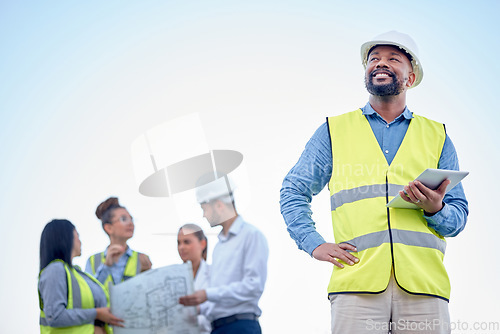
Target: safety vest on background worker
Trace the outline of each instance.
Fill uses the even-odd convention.
[[[122,278],[122,282],[137,275],[141,272],[141,267],[140,262],[138,259],[139,252],[133,251],[131,256],[129,257],[125,266],[124,272]],[[90,258],[90,262],[93,276],[95,276],[97,268],[101,265],[100,264],[105,262],[105,256],[103,252],[92,255]],[[109,291],[109,284],[113,285],[121,282],[114,282],[112,275],[110,273],[103,284]]]
[[[95,308],[94,298],[91,290],[88,284],[82,276],[82,274],[86,275],[102,288],[105,293],[107,301],[107,307],[110,307],[109,295],[104,286],[95,278],[83,272],[81,273],[77,271],[74,267],[70,267],[68,264],[61,260],[55,260],[51,262],[59,262],[63,263],[66,274],[67,285],[68,289],[68,301],[66,307],[67,310],[74,309],[90,309]],[[50,327],[47,322],[43,308],[43,301],[39,292],[40,318],[40,334],[95,334],[94,322],[77,326],[65,327]],[[112,329],[106,325],[105,327],[106,333],[110,334],[112,333]]]
[[[357,247],[357,251],[352,254],[361,260],[352,266],[346,265],[342,269],[334,266],[328,289],[329,294],[350,292],[355,293],[375,293],[384,291],[388,285],[392,268],[397,283],[405,291],[416,294],[431,295],[448,300],[450,295],[450,284],[443,262],[446,245],[445,239],[428,226],[421,210],[387,208],[386,204],[406,185],[427,168],[437,168],[446,136],[444,125],[419,116],[412,118],[402,143],[391,164],[388,164],[368,121],[360,109],[349,113],[328,118],[333,157],[332,176],[329,184],[334,235],[336,243],[348,243]]]

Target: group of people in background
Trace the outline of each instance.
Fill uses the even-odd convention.
[[[451,181],[446,179],[435,189],[415,179],[425,169],[459,170],[457,153],[444,125],[413,113],[406,106],[406,92],[422,82],[423,68],[419,60],[417,45],[409,35],[390,30],[361,45],[361,63],[365,70],[364,81],[370,98],[364,107],[327,119],[312,136],[297,162],[284,179],[280,194],[281,211],[289,233],[299,247],[312,257],[332,264],[332,273],[328,287],[328,297],[330,301],[332,334],[349,333],[405,333],[447,334],[451,332],[448,304],[452,288],[443,261],[446,248],[446,237],[455,237],[465,228],[469,210],[462,184],[448,190]],[[178,303],[188,306],[200,306],[200,324],[207,334],[262,333],[258,320],[261,313],[258,303],[266,282],[268,250],[266,239],[260,231],[243,220],[236,212],[229,179],[225,176],[196,188],[203,214],[211,226],[222,226],[210,270],[206,263],[207,240],[200,228],[194,225],[185,225],[179,230],[178,248],[182,261],[192,261],[196,288],[195,293],[180,298]],[[132,251],[126,244],[134,232],[133,221],[127,210],[119,205],[117,199],[109,199],[98,207],[97,214],[111,242],[106,251],[90,257],[85,274],[72,265],[72,257],[80,255],[80,242],[75,228],[68,221],[56,220],[46,226],[41,239],[41,274],[39,283],[42,333],[58,332],[52,328],[75,327],[74,333],[91,333],[108,331],[108,324],[122,326],[123,321],[110,313],[106,287],[150,269],[151,263],[146,255]],[[327,184],[330,191],[331,216],[335,242],[327,242],[315,228],[310,202]],[[405,203],[406,209],[391,206],[389,200],[398,195]]]
[[[92,255],[87,261],[85,272],[72,263],[73,258],[81,255],[81,243],[75,227],[70,221],[63,219],[54,219],[46,225],[42,233],[40,245],[40,270],[38,287],[40,306],[40,333],[75,333],[79,334],[96,333],[112,333],[112,326],[124,327],[124,320],[113,315],[110,310],[109,287],[131,278],[152,268],[152,263],[146,254],[134,251],[126,244],[134,234],[133,218],[125,207],[121,206],[117,197],[110,197],[97,207],[96,214],[110,240],[110,244],[103,252]],[[245,222],[236,212],[232,191],[226,188],[226,180],[222,179],[205,188],[201,187],[197,194],[204,216],[212,226],[223,225],[219,238],[219,244],[215,246],[212,270],[207,263],[207,237],[197,224],[185,224],[179,228],[177,238],[178,252],[183,262],[191,261],[193,269],[195,293],[180,298],[179,303],[186,306],[200,305],[198,319],[200,333],[261,333],[258,317],[262,314],[257,304],[263,291],[267,275],[268,248],[266,238],[258,229]]]

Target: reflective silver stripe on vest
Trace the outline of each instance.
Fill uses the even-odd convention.
[[[398,243],[412,246],[416,246],[435,249],[443,253],[444,255],[446,248],[446,242],[443,240],[430,233],[412,231],[395,229],[391,229],[393,239],[393,243]],[[380,246],[384,243],[389,243],[390,241],[388,230],[374,232],[343,242],[356,246],[358,252],[371,248]]]
[[[380,197],[386,197],[386,183],[382,184],[378,184],[362,186],[354,188],[342,190],[336,193],[331,196],[331,211],[333,211],[345,204],[350,203],[364,199]],[[395,184],[388,184],[388,196],[396,196],[400,190],[402,190],[404,186]]]
[[[437,250],[444,254],[446,249],[446,241],[437,237],[434,234],[421,232],[394,229],[392,230],[393,240],[394,243],[399,243],[411,246],[416,246],[428,248],[432,248]]]
[[[389,243],[390,241],[388,230],[376,232],[371,233],[361,236],[355,238],[342,243],[347,243],[352,245],[356,247],[358,252],[371,248],[380,246],[384,243]]]
[[[136,275],[138,275],[141,271],[141,265],[139,257],[140,253],[138,253],[137,256],[137,262]]]
[[[137,274],[140,274],[141,272],[141,264],[140,259],[139,257],[141,253],[138,253],[137,266]]]
[[[82,301],[80,287],[76,278],[72,271],[70,270],[72,284],[73,296],[73,308],[76,309],[81,309],[82,307]]]
[[[72,289],[73,305],[73,309],[81,309],[82,307],[82,301],[80,287],[77,280],[72,271],[68,268],[70,273]],[[40,317],[40,325],[50,327],[50,326],[47,319],[42,317]],[[68,285],[68,295],[69,293],[69,283]]]
[[[97,268],[101,265],[102,261],[103,253],[99,253],[94,255],[94,263],[93,274],[95,275]]]

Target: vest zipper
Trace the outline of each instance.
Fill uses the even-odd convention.
[[[395,271],[394,259],[393,240],[391,228],[390,219],[390,212],[389,207],[386,208],[387,212],[387,215],[388,229],[390,240],[391,257],[392,263],[392,268],[391,268],[394,273],[394,277],[396,278]],[[388,179],[387,175],[388,171],[386,173],[386,205],[389,201],[388,196],[389,196],[388,185]]]
[[[387,207],[387,214],[388,228],[390,240],[391,253],[392,265],[392,269],[394,276],[395,281],[399,288],[408,293],[414,295],[418,295],[436,297],[444,300],[448,302],[449,302],[449,300],[443,297],[436,295],[421,293],[415,293],[408,290],[402,287],[397,280],[395,268],[394,258],[393,241],[391,228],[390,223],[390,214],[389,207]],[[389,202],[388,197],[388,182],[387,171],[386,176],[386,204]]]

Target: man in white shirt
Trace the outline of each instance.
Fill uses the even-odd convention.
[[[262,312],[258,306],[258,302],[263,292],[267,275],[268,246],[265,236],[254,226],[245,222],[235,209],[231,181],[225,176],[197,188],[196,195],[203,210],[203,214],[212,227],[222,225],[222,230],[218,236],[219,240],[214,249],[208,289],[196,291],[192,294],[180,298],[179,303],[188,306],[199,305],[207,300],[211,302],[200,305],[200,312],[210,320],[212,325],[212,334],[260,334],[261,330],[258,319]]]

